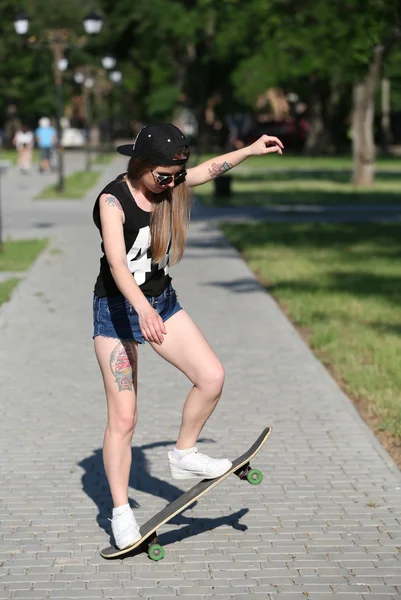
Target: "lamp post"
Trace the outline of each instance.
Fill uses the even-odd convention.
[[[0,253],[3,253],[4,249],[3,232],[3,227],[2,208],[1,187],[1,176],[3,172],[7,170],[11,165],[12,164],[10,160],[3,160],[1,161],[0,162]]]
[[[83,104],[83,110],[85,122],[86,138],[86,170],[90,171],[92,167],[91,154],[91,130],[92,126],[91,119],[91,108],[90,104],[91,96],[91,91],[95,84],[96,69],[90,66],[82,66],[74,73],[74,79],[77,84],[81,85]]]
[[[108,53],[103,56],[102,60],[102,64],[105,69],[109,72],[109,79],[114,83],[118,83],[121,81],[122,75],[120,71],[114,71],[117,62],[115,58],[111,53]],[[114,127],[113,120],[113,93],[111,89],[109,99],[109,115],[108,119],[109,123],[108,128],[109,142],[112,143],[113,137],[113,131]],[[117,73],[121,76],[118,81],[115,79]],[[118,74],[117,77],[118,80]]]
[[[71,42],[72,32],[64,28],[62,29],[52,29],[46,30],[43,41],[39,41],[36,37],[32,37],[27,40],[28,45],[33,48],[50,48],[53,56],[53,73],[56,89],[56,109],[58,164],[58,184],[57,188],[59,192],[64,192],[64,168],[62,139],[61,120],[63,112],[62,91],[62,72],[66,69],[68,64],[64,55],[65,51],[70,48],[79,48],[84,46],[86,42],[86,36],[76,37],[74,44]],[[87,35],[95,35],[99,33],[102,27],[103,22],[102,18],[92,11],[83,20],[83,26]],[[24,12],[20,12],[17,16],[14,22],[15,31],[19,35],[26,36],[29,30],[30,23],[30,19]]]
[[[110,142],[114,141],[113,140],[114,128],[114,99],[115,101],[113,90],[112,88],[110,95]],[[122,80],[122,74],[119,70],[114,70],[109,73],[109,78],[112,83],[116,85],[120,84]]]

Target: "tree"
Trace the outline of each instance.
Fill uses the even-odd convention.
[[[261,26],[255,41],[260,44],[257,52],[246,57],[240,62],[233,77],[237,93],[249,102],[255,100],[256,96],[270,85],[288,85],[291,81],[296,83],[308,79],[310,86],[310,110],[312,117],[312,132],[317,137],[324,135],[322,89],[326,100],[332,96],[339,84],[353,87],[352,129],[353,133],[353,182],[357,185],[368,184],[373,181],[375,155],[373,139],[373,123],[375,94],[385,59],[393,45],[400,39],[400,0],[348,0],[345,6],[343,2],[328,2],[324,0],[271,0],[264,20],[260,12],[259,22]],[[259,10],[254,1],[253,10]]]
[[[117,3],[103,0],[103,8],[108,15],[109,29],[109,43],[121,61],[127,63],[124,75],[135,80],[135,96],[136,111],[142,118],[161,119],[170,117],[181,98],[185,98],[185,104],[195,112],[199,123],[200,139],[204,139],[206,132],[204,117],[207,104],[211,96],[218,93],[229,103],[232,87],[229,76],[234,67],[237,52],[230,56],[216,56],[215,49],[224,22],[232,10],[237,10],[241,3],[237,0],[167,0],[137,0],[134,4],[129,0],[121,0]]]
[[[17,13],[22,7],[31,18],[29,36],[36,37],[39,41],[46,36],[46,29],[67,27],[78,36],[84,35],[82,20],[88,9],[78,0],[26,0],[19,5],[17,10],[14,1],[0,0],[0,16],[2,24],[2,34],[0,42],[0,56],[1,60],[0,81],[3,93],[0,99],[0,113],[5,114],[7,105],[11,103],[16,105],[21,119],[28,122],[31,126],[35,126],[39,117],[44,115],[53,116],[56,111],[56,102],[52,64],[52,55],[49,49],[45,47],[35,49],[28,47],[26,40],[15,32],[13,22]],[[83,58],[88,59],[88,51],[76,50],[68,56],[72,66]],[[73,93],[73,84],[70,72],[67,71],[64,78],[66,99]]]

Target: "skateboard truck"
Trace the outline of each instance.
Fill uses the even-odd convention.
[[[261,471],[257,469],[252,469],[249,462],[244,465],[234,472],[241,480],[246,480],[250,483],[254,485],[260,484],[263,478],[263,475]]]
[[[160,545],[156,530],[153,535],[144,542],[144,548],[148,555],[151,560],[157,561],[163,559],[165,554],[163,547]]]

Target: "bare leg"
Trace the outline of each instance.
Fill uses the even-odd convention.
[[[204,425],[214,410],[221,395],[224,381],[224,370],[219,360],[201,332],[186,312],[182,310],[165,322],[167,334],[164,338],[162,345],[151,344],[157,353],[180,370],[189,378],[193,385],[184,405],[181,427],[176,445],[176,449],[185,449],[195,446],[198,437]]]
[[[31,171],[32,163],[32,148],[26,148],[25,151],[25,161],[24,168],[29,171],[30,169]]]
[[[128,503],[128,484],[132,458],[131,443],[137,420],[137,344],[133,341],[120,340],[98,336],[94,340],[96,354],[103,377],[108,407],[108,421],[104,437],[103,456],[104,464],[115,508]]]
[[[18,156],[18,166],[20,170],[23,170],[24,168],[24,148],[19,147],[17,150]]]

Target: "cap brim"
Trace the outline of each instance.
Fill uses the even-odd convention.
[[[121,154],[125,156],[134,156],[134,151],[133,144],[126,144],[118,146],[116,150]]]

